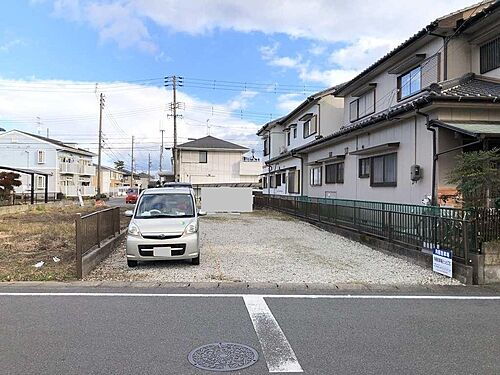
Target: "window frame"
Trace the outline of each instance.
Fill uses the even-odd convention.
[[[376,88],[373,88],[363,94],[359,97],[349,103],[349,121],[352,122],[362,119],[375,113],[376,101]],[[372,95],[373,97],[373,106],[371,111],[364,113],[361,117],[360,112],[360,100],[364,98],[365,102],[368,95]],[[355,104],[356,110],[356,116],[354,119],[352,116],[352,109],[353,109],[352,105]]]
[[[398,178],[397,171],[397,152],[388,153],[380,155],[372,156],[370,162],[370,187],[396,187]],[[386,181],[385,168],[386,158],[395,155],[395,169],[394,173],[395,179],[394,181]],[[373,182],[374,173],[373,169],[374,165],[373,158],[383,158],[383,163],[382,167],[383,173],[383,182]]]
[[[325,164],[325,184],[344,184],[345,163],[344,161],[340,161],[340,162]],[[328,172],[331,167],[333,167],[332,176],[330,176]],[[331,178],[328,177],[333,177]]]
[[[291,140],[291,133],[289,129],[287,132],[286,138],[287,136],[287,146],[290,146]]]
[[[270,151],[270,139],[269,137],[265,137],[264,140],[264,144],[263,155],[265,156],[269,155]]]
[[[397,86],[398,92],[397,97],[399,102],[400,101],[409,98],[415,95],[416,95],[422,91],[422,67],[423,66],[419,65],[413,67],[397,77]],[[415,69],[419,69],[419,89],[413,92],[411,92],[411,86],[412,78],[411,74]],[[407,95],[403,96],[402,91],[402,83],[403,77],[407,76],[408,75],[409,75],[410,83],[410,93]]]
[[[272,188],[276,188],[275,175],[273,174],[272,173],[269,177],[269,187]]]
[[[263,189],[266,189],[268,186],[268,177],[266,174],[264,177],[263,175],[262,181],[262,185]]]
[[[46,155],[44,150],[37,150],[37,164],[45,164],[46,162]]]
[[[276,188],[279,187],[281,187],[281,179],[282,181],[281,173],[277,173],[275,176],[275,182]]]
[[[322,184],[322,166],[311,166],[309,172],[309,180],[310,186],[321,186]],[[316,177],[315,171],[318,171],[318,173]],[[317,176],[317,181],[316,179]]]
[[[500,55],[500,37],[497,37],[486,42],[480,45],[479,50],[479,64],[480,74],[484,74],[496,69],[500,67],[500,56],[494,54],[495,48]],[[485,56],[486,50],[489,46],[494,50],[489,52],[489,56]],[[492,65],[487,65],[488,62],[492,63]]]
[[[308,138],[317,133],[317,129],[318,125],[317,122],[316,115],[314,115],[306,121],[303,122],[303,139],[304,139]],[[311,132],[311,124],[313,119],[314,119],[315,125],[314,132]],[[307,125],[307,130],[308,130],[306,135],[306,123]]]
[[[358,178],[369,178],[371,174],[371,158],[369,157],[365,158],[360,158],[358,162]],[[364,174],[362,165],[363,163],[367,163],[368,164],[367,168],[367,172],[366,169]]]
[[[198,151],[199,159],[198,163],[205,164],[207,164],[208,160],[208,152],[206,151]],[[204,155],[204,161],[202,161],[202,155]]]
[[[45,189],[45,176],[37,175],[36,178],[36,189]]]
[[[296,125],[293,129],[293,138],[296,139],[297,137],[297,130]]]

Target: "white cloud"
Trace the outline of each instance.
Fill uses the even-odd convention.
[[[365,68],[392,49],[398,44],[396,40],[391,40],[382,38],[364,37],[355,40],[346,47],[334,51],[330,56],[329,60],[332,64],[336,64],[345,69],[361,70]]]
[[[0,52],[6,53],[10,52],[12,48],[24,44],[22,40],[20,39],[11,39],[13,40],[9,40],[2,43],[0,43]]]
[[[308,50],[309,53],[313,55],[318,56],[322,55],[326,52],[327,48],[327,46],[325,45],[313,44]]]
[[[298,106],[304,99],[303,95],[299,94],[284,94],[279,96],[278,95],[277,108],[280,109],[283,113],[287,113],[289,112]]]
[[[152,42],[144,22],[148,20],[173,32],[183,32],[196,35],[209,33],[215,30],[232,30],[240,32],[261,32],[267,34],[282,33],[294,38],[307,38],[313,40],[329,42],[351,42],[363,38],[372,38],[402,41],[434,19],[465,6],[474,4],[477,0],[421,0],[417,7],[413,1],[387,0],[383,2],[358,0],[342,1],[320,0],[288,0],[284,2],[280,0],[213,0],[209,1],[189,0],[109,0],[105,2],[88,0],[54,0],[54,7],[59,14],[71,19],[83,19],[88,22],[107,38],[115,39],[122,46],[127,38],[131,38],[133,44],[146,49],[152,48]],[[97,17],[99,21],[93,20],[92,16]]]
[[[49,127],[51,137],[64,141],[77,142],[82,147],[95,151],[97,147],[98,102],[93,82],[60,81],[48,80],[24,81],[0,79],[0,126],[8,130],[19,129],[34,133],[38,132],[37,117],[41,118],[43,135]],[[104,162],[110,166],[115,159],[123,160],[130,166],[130,148],[131,136],[135,135],[136,143],[135,153],[138,169],[145,171],[149,152],[154,162],[153,169],[158,167],[160,143],[160,121],[165,127],[165,146],[172,145],[173,124],[172,118],[167,116],[165,109],[172,98],[172,93],[163,88],[151,86],[147,87],[127,83],[114,82],[99,85],[98,92],[104,92],[106,96],[105,113],[103,120],[103,131],[107,145],[112,149],[105,149]],[[201,137],[206,135],[206,120],[210,118],[211,131],[212,135],[256,149],[259,141],[255,134],[263,120],[252,121],[240,116],[234,109],[243,109],[256,94],[251,92],[242,92],[227,102],[219,103],[207,102],[178,90],[178,100],[183,103],[185,110],[178,111],[184,116],[178,120],[178,143],[186,142],[188,137]],[[169,157],[165,156],[163,165],[169,165]],[[237,106],[233,101],[240,101]]]

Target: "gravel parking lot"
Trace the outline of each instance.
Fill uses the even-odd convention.
[[[456,280],[443,277],[410,262],[379,252],[359,243],[325,231],[286,215],[266,210],[245,214],[226,214],[210,215],[201,219],[201,264],[195,267],[184,261],[140,263],[137,268],[127,268],[124,245],[120,246],[112,255],[87,277],[88,280],[100,280],[182,282],[232,281],[290,283],[359,283],[400,285],[423,284],[460,284]]]

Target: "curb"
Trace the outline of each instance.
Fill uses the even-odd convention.
[[[487,286],[441,285],[412,285],[368,284],[357,283],[347,284],[323,283],[286,283],[280,284],[272,282],[159,282],[137,281],[72,281],[66,282],[44,281],[18,281],[14,282],[0,282],[0,289],[17,287],[54,288],[80,287],[89,288],[148,288],[197,289],[238,289],[257,290],[268,289],[294,291],[349,291],[360,292],[375,291],[386,292],[390,291],[399,292],[429,292],[431,291],[444,292],[486,289],[492,291],[500,291],[499,288],[491,288]]]

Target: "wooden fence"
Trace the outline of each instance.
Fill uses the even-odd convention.
[[[88,253],[94,249],[99,248],[104,241],[117,236],[120,232],[120,208],[118,207],[106,209],[82,216],[77,218],[75,222],[76,226],[76,257],[77,277],[82,278],[82,258]]]

